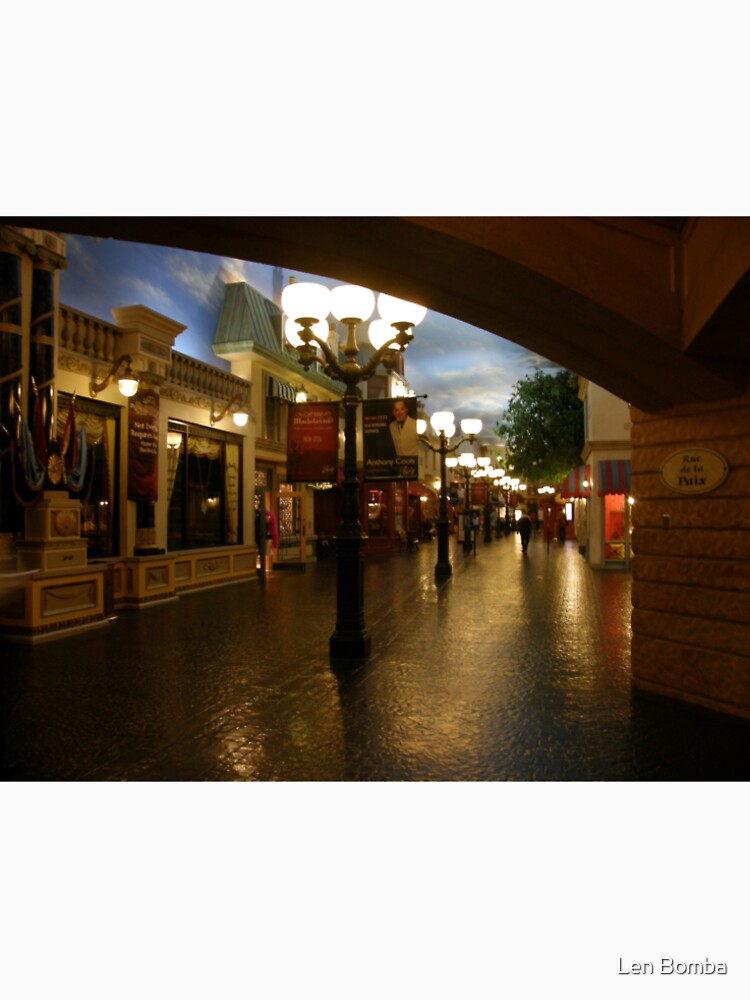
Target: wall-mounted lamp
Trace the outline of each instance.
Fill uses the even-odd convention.
[[[232,408],[239,404],[241,397],[238,395],[233,397],[220,413],[216,413],[212,410],[210,417],[210,422],[212,426],[219,422],[226,417]],[[233,420],[237,427],[243,427],[247,424],[249,415],[246,410],[241,407],[237,407],[232,414]]]
[[[109,371],[102,380],[98,382],[92,378],[90,382],[89,389],[92,397],[97,395],[108,387],[116,376],[120,368],[125,364],[125,370],[118,380],[119,391],[123,396],[130,397],[135,396],[140,382],[131,369],[132,355],[125,354],[117,358],[113,363]]]
[[[295,388],[295,403],[304,403],[308,401],[308,395],[303,385],[299,385],[299,386]]]

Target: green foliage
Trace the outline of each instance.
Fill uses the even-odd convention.
[[[516,383],[507,408],[494,430],[506,443],[506,463],[514,467],[514,475],[533,483],[555,485],[576,465],[580,463],[584,440],[584,424],[583,405],[578,396],[577,375],[563,369],[551,375],[539,370]]]

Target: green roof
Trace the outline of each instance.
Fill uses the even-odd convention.
[[[251,349],[253,345],[258,345],[273,353],[284,356],[284,352],[281,343],[281,312],[275,304],[263,296],[245,282],[234,282],[225,285],[224,298],[213,345],[215,353],[224,354]]]

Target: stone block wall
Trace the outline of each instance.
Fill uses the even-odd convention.
[[[719,403],[686,405],[656,414],[632,410],[633,536],[633,629],[632,670],[634,686],[750,718],[750,392],[743,397]],[[668,455],[683,448],[710,448],[725,457],[730,469],[723,483],[709,493],[683,496],[663,484],[658,470]]]

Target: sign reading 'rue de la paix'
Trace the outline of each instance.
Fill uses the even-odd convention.
[[[718,487],[728,475],[729,467],[723,456],[711,449],[701,448],[699,449],[685,449],[670,454],[661,465],[660,476],[663,483],[674,491],[686,494],[697,494],[710,492]]]

